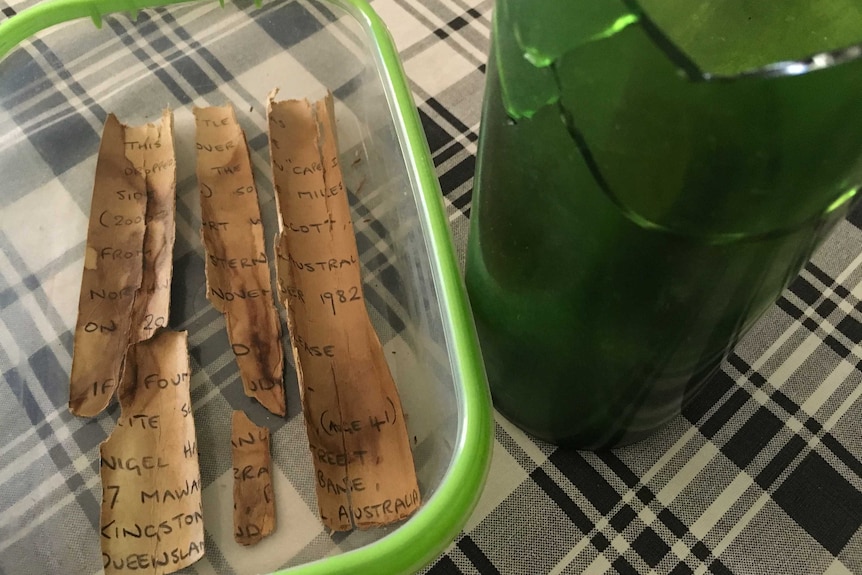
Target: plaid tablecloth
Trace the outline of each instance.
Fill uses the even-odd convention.
[[[862,239],[862,210],[858,210],[835,231],[781,298],[734,351],[700,397],[663,431],[636,446],[599,453],[566,451],[532,440],[501,417],[496,418],[494,457],[487,487],[471,519],[449,549],[424,572],[431,574],[655,573],[774,574],[862,574]],[[43,282],[69,264],[64,254],[41,254],[36,247],[16,245],[0,228],[0,364],[24,366],[2,374],[0,406],[14,404],[50,422],[35,429],[12,429],[0,423],[0,489],[14,492],[15,507],[0,509],[0,529],[3,513],[50,518],[50,509],[92,488],[96,474],[87,457],[103,437],[82,435],[73,454],[56,442],[46,447],[55,473],[12,477],[14,468],[46,453],[23,450],[21,437],[38,440],[51,432],[51,418],[65,418],[63,390],[37,390],[22,384],[22,378],[65,378],[56,356],[68,353],[71,345],[65,319],[51,309],[23,317],[43,304]],[[439,175],[459,257],[463,265],[491,14],[491,0],[375,0],[373,5],[390,27],[409,77]],[[74,82],[75,70],[53,72],[64,80],[51,97],[87,100],[86,91]],[[27,563],[11,555],[10,532],[0,539],[0,574]],[[40,268],[31,260],[34,274],[18,274],[27,248],[54,268]],[[8,17],[32,2],[0,0],[0,11]],[[28,53],[41,57],[42,70],[52,69],[51,53],[38,45]],[[48,345],[31,350],[21,332],[38,334]],[[70,217],[79,218],[85,206],[69,205]],[[296,13],[303,22],[313,22],[316,14]],[[61,524],[44,532],[63,537]],[[50,153],[52,142],[33,142]],[[164,85],[175,90],[169,74]],[[38,197],[28,209],[39,210]]]

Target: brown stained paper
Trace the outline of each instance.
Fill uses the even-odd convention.
[[[101,543],[103,566],[107,575],[129,572],[143,572],[155,575],[174,572],[195,562],[204,555],[204,530],[201,501],[201,489],[194,421],[192,414],[189,387],[190,376],[186,332],[160,331],[156,336],[129,348],[122,380],[118,393],[121,409],[119,420],[111,435],[101,446],[101,478],[103,489],[101,513]]]
[[[402,406],[380,344],[367,313],[363,296],[358,254],[347,198],[339,165],[333,123],[331,95],[312,105],[305,101],[273,101],[273,94],[267,102],[273,175],[281,220],[281,230],[277,245],[277,270],[280,295],[285,305],[315,473],[318,503],[323,523],[331,529],[369,528],[406,518],[419,507],[420,498]]]
[[[165,109],[159,124],[150,124],[125,128],[125,154],[146,178],[147,202],[145,222],[146,226],[143,245],[143,273],[141,285],[136,295],[131,324],[130,344],[152,337],[156,330],[167,326],[170,303],[170,292],[175,234],[176,169],[173,136],[173,116],[170,110]]]
[[[233,411],[231,440],[234,480],[234,537],[237,542],[246,546],[255,544],[275,530],[276,524],[274,496],[271,473],[270,437],[269,430],[252,423],[243,411]]]
[[[272,413],[283,416],[285,412],[283,377],[284,363],[280,321],[272,300],[269,265],[265,250],[260,211],[245,136],[237,121],[233,108],[229,105],[222,107],[195,108],[197,148],[197,175],[199,180],[202,217],[202,236],[207,255],[206,266],[207,296],[213,306],[225,315],[229,338],[240,369],[245,394],[256,399]]]
[[[124,152],[124,127],[113,114],[109,114],[104,127],[97,163],[75,335],[70,387],[70,410],[77,415],[94,416],[106,407],[118,383],[124,355],[128,342],[135,293],[141,284],[146,202],[145,179],[137,175]]]

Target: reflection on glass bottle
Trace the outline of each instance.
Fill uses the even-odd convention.
[[[563,445],[593,449],[637,441],[667,423],[706,381],[739,338],[778,296],[836,222],[846,214],[862,181],[862,47],[862,9],[842,0],[833,0],[840,27],[828,36],[833,43],[810,59],[797,51],[815,47],[798,41],[789,52],[780,44],[769,14],[759,14],[755,23],[772,31],[758,41],[749,32],[732,33],[751,3],[734,0],[709,3],[709,10],[685,10],[682,2],[657,2],[655,14],[630,0],[498,0],[494,17],[467,264],[467,281],[495,403],[501,412],[533,435]],[[795,4],[804,25],[808,0],[792,0],[773,10],[783,21]],[[686,39],[694,13],[702,35]]]

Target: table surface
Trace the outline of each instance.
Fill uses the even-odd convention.
[[[472,517],[448,550],[423,572],[436,575],[464,574],[617,573],[862,574],[862,347],[862,210],[857,209],[821,248],[781,298],[741,342],[699,398],[657,435],[634,446],[598,453],[561,450],[531,439],[503,418],[496,415],[494,455],[487,486]],[[440,180],[459,261],[463,267],[492,8],[492,0],[374,0],[373,5],[390,27],[410,81]],[[0,300],[19,289],[0,275]],[[6,16],[32,2],[0,2]]]

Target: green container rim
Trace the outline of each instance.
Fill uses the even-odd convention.
[[[451,463],[439,487],[414,515],[391,533],[369,545],[278,572],[292,575],[413,573],[425,566],[444,550],[457,535],[477,503],[486,479],[492,454],[493,420],[489,390],[471,312],[455,255],[439,184],[415,104],[394,43],[383,21],[366,0],[326,0],[350,13],[366,30],[372,40],[382,83],[392,110],[411,180],[420,195],[419,213],[427,231],[429,254],[442,311],[444,323],[449,331],[448,343],[455,378],[463,384],[458,388],[459,426]],[[0,23],[0,60],[12,51],[18,44],[40,31],[67,21],[89,17],[101,28],[102,15],[127,11],[134,17],[139,10],[187,2],[193,0],[50,0],[22,11]]]

